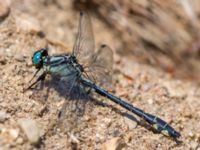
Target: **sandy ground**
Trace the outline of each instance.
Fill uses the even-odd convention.
[[[78,12],[73,10],[72,5],[68,2],[64,3],[65,9],[61,9],[56,5],[40,3],[34,3],[30,6],[28,2],[20,3],[16,2],[12,3],[10,12],[0,24],[0,74],[1,80],[0,85],[0,149],[4,150],[9,149],[71,149],[131,149],[174,149],[178,150],[185,149],[200,149],[200,100],[200,90],[199,86],[192,82],[179,79],[175,79],[169,74],[146,64],[142,64],[135,61],[134,56],[122,57],[115,51],[117,41],[102,22],[92,16],[95,37],[97,45],[103,42],[111,46],[114,52],[113,93],[145,111],[156,115],[168,122],[178,131],[181,133],[180,144],[178,145],[174,140],[160,134],[156,134],[142,123],[138,124],[135,120],[142,121],[140,119],[108,100],[99,96],[95,95],[95,99],[92,103],[92,109],[86,111],[76,128],[76,132],[72,133],[57,129],[58,113],[66,99],[59,94],[54,88],[50,88],[48,99],[46,98],[47,86],[41,91],[29,91],[22,93],[23,89],[29,85],[29,81],[35,72],[35,68],[31,66],[31,57],[33,52],[39,48],[48,46],[50,54],[70,52],[72,48],[75,36],[78,19]],[[33,145],[27,137],[26,133],[21,127],[20,122],[26,119],[33,120],[38,128],[32,128],[28,131],[38,130],[40,139]],[[131,120],[126,116],[131,116]]]

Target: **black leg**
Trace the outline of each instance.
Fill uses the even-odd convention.
[[[44,81],[46,76],[46,73],[44,73],[38,77],[36,81],[32,83],[29,87],[24,90],[23,92],[25,92],[30,89],[39,82],[42,81]],[[34,76],[35,76],[35,75],[34,74]]]

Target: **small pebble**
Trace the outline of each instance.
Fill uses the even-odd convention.
[[[23,131],[26,135],[30,143],[33,144],[37,145],[39,143],[40,139],[40,138],[43,134],[42,130],[39,127],[36,121],[32,120],[33,119],[29,119],[23,118],[25,119],[20,119],[18,122],[19,125]]]
[[[23,62],[24,60],[24,56],[20,54],[17,54],[14,56],[17,61],[19,62]]]
[[[194,133],[193,132],[189,132],[189,134],[188,134],[190,138],[193,138],[194,137]]]
[[[102,146],[101,150],[122,150],[123,149],[125,145],[123,144],[121,139],[118,137],[114,137],[116,138],[113,138],[105,142]]]
[[[16,143],[18,144],[22,144],[24,142],[23,139],[24,138],[17,138]]]
[[[9,133],[14,140],[18,137],[19,133],[19,130],[14,129],[10,129],[9,132]]]
[[[150,98],[147,100],[148,104],[152,105],[154,102],[155,101],[151,98]]]
[[[8,117],[7,113],[4,111],[0,111],[0,122],[3,123]]]
[[[80,142],[76,136],[72,134],[69,134],[70,138],[71,139],[73,143],[80,143]]]
[[[198,145],[198,143],[194,141],[191,141],[190,144],[191,149],[197,149]]]
[[[6,1],[0,0],[0,19],[4,19],[5,18],[9,15],[10,9],[9,4],[11,3],[9,1],[11,0],[4,0]]]
[[[198,147],[197,150],[200,150],[200,147]]]

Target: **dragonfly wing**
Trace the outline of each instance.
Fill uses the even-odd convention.
[[[79,85],[76,81],[75,81],[72,88],[71,87],[69,95],[67,95],[66,99],[60,111],[58,121],[58,128],[59,128],[64,132],[75,132],[77,128],[82,122],[85,111],[89,105],[87,104],[89,100],[89,98],[87,94],[85,92]]]
[[[91,79],[97,82],[101,85],[107,86],[106,87],[110,85],[112,80],[113,66],[113,53],[110,47],[106,45],[102,45],[99,50],[95,53],[95,57],[94,57],[93,61],[88,69],[86,69],[86,72],[90,79]]]
[[[91,20],[89,16],[86,12],[80,12],[80,17],[79,21],[78,30],[76,37],[75,43],[73,49],[72,55],[76,56],[76,57],[79,61],[80,64],[82,64],[86,65],[91,61],[94,54],[95,48],[94,37],[93,33]]]

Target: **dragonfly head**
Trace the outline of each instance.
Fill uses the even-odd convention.
[[[48,57],[48,54],[47,49],[42,48],[33,53],[32,58],[32,62],[34,66],[38,69],[42,68],[43,64],[44,57],[45,59],[47,55]]]

